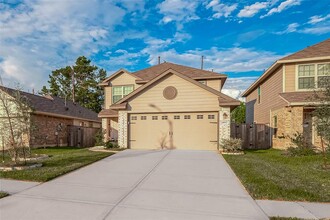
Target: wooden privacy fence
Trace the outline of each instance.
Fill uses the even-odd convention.
[[[239,138],[242,140],[242,144],[244,149],[267,149],[271,147],[271,129],[268,125],[264,124],[238,124],[232,123],[231,126],[231,137],[234,138]]]
[[[75,126],[69,125],[68,128],[68,144],[69,146],[78,147],[90,147],[94,146],[95,142],[95,137],[96,133],[101,129],[99,128],[83,127],[79,126]]]

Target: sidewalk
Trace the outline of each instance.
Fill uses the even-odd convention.
[[[257,203],[266,214],[270,217],[295,217],[305,219],[330,219],[330,203],[323,203],[301,202],[278,201],[266,200],[256,200]]]
[[[40,184],[39,182],[32,182],[15,180],[1,179],[0,180],[0,191],[2,191],[6,192],[10,194],[15,194],[17,193],[33,187]]]

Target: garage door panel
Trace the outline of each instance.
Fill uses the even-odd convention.
[[[207,113],[178,113],[156,114],[131,114],[130,117],[129,140],[131,149],[185,149],[208,150],[217,150],[217,142],[218,134],[217,136],[218,115],[216,112],[212,113]]]

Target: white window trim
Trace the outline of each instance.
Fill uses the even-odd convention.
[[[317,70],[317,65],[322,64],[330,64],[330,62],[319,62],[317,63],[296,64],[295,67],[295,91],[311,91],[319,89],[318,87],[317,89],[317,83],[318,75]],[[299,78],[304,78],[304,77],[308,78],[312,76],[298,76],[298,72],[299,68],[297,68],[301,65],[314,65],[315,75],[314,73],[314,78],[315,88],[307,89],[299,89]],[[319,75],[322,76],[326,76],[324,75]]]
[[[113,99],[114,95],[114,87],[122,87],[122,95],[121,93],[122,98],[121,99],[125,97],[123,93],[124,93],[123,87],[130,86],[134,87],[133,88],[132,92],[135,90],[134,85],[135,84],[130,84],[126,85],[116,85],[112,86],[111,91],[111,101],[113,105],[115,103]],[[126,97],[128,95],[127,93]],[[120,99],[117,101],[118,102]]]

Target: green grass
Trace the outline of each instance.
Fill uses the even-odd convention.
[[[0,192],[0,199],[5,197],[9,195],[7,192],[1,191]]]
[[[230,155],[224,155],[224,157],[241,181],[252,197],[256,199],[284,200],[293,201],[329,202],[330,202],[330,170],[326,170],[322,169],[322,156],[318,155],[294,157],[290,157],[282,155],[283,151],[271,149],[267,150],[246,151],[245,155],[236,156]]]
[[[93,152],[83,148],[57,147],[52,148],[40,149],[33,149],[31,153],[38,154],[46,154],[51,157],[41,162],[43,165],[42,167],[28,170],[4,172],[0,171],[1,178],[5,178],[12,179],[32,181],[43,182],[48,181],[54,178],[62,175],[79,168],[87,165],[104,158],[113,154],[114,153],[102,152]],[[8,156],[6,160],[9,160]]]

